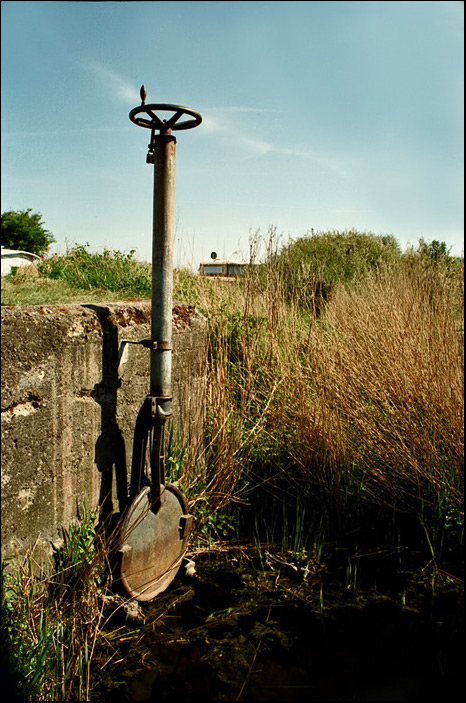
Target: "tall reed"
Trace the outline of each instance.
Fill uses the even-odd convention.
[[[459,266],[456,271],[412,258],[376,269],[357,282],[337,285],[317,318],[302,298],[306,291],[292,289],[275,264],[276,257],[268,256],[266,265],[249,273],[245,280],[231,284],[219,281],[199,282],[211,323],[211,345],[208,402],[209,435],[207,472],[220,507],[232,500],[244,500],[261,486],[263,502],[273,493],[295,510],[297,495],[302,505],[311,498],[318,507],[341,519],[343,511],[364,511],[373,506],[424,516],[428,513],[440,523],[450,514],[461,514],[463,451],[463,340]]]
[[[445,274],[432,268],[420,271],[386,269],[358,286],[339,288],[323,316],[319,331],[314,329],[309,345],[308,367],[319,404],[332,420],[325,430],[332,444],[341,444],[340,450],[346,461],[339,466],[357,465],[363,488],[372,499],[382,503],[420,506],[421,502],[461,504],[464,448],[463,419],[463,334],[459,319],[455,317],[451,286]],[[302,444],[306,445],[306,429],[302,434]]]

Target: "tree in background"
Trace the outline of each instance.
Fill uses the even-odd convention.
[[[32,208],[21,211],[8,211],[1,214],[1,246],[3,247],[25,251],[41,256],[45,254],[55,239],[51,233],[45,229],[41,213],[32,213]]]
[[[448,259],[450,255],[447,245],[444,241],[434,240],[429,243],[422,238],[419,239],[418,251],[421,256],[428,256],[434,262],[444,261]]]

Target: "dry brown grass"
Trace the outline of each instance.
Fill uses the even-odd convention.
[[[277,272],[271,269],[260,281],[252,279],[232,289],[234,295],[218,309],[210,308],[214,317],[208,399],[210,430],[209,460],[210,474],[209,484],[219,508],[248,490],[248,480],[260,481],[261,466],[284,473],[293,490],[317,485],[334,494],[353,494],[377,504],[420,510],[423,503],[461,506],[464,445],[463,422],[463,339],[458,278],[436,266],[401,266],[376,273],[361,283],[338,287],[318,320],[303,312],[298,300],[290,303]]]
[[[464,452],[463,413],[463,335],[459,320],[455,317],[451,283],[445,274],[432,268],[424,271],[388,270],[355,287],[340,287],[326,310],[319,328],[314,329],[309,344],[309,370],[316,396],[304,425],[313,425],[311,433],[305,431],[301,433],[302,444],[312,451],[305,437],[313,435],[319,425],[337,472],[343,467],[357,466],[362,486],[371,498],[382,503],[447,500],[460,505],[462,493],[462,469]],[[306,397],[304,387],[300,397]]]

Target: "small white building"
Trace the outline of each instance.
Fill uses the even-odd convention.
[[[208,262],[200,262],[199,272],[202,276],[230,278],[234,278],[245,274],[249,264],[218,259],[214,259]]]
[[[39,256],[32,253],[18,250],[14,250],[3,248],[1,248],[1,274],[2,276],[10,273],[12,268],[31,264],[32,263],[36,263],[40,260]]]

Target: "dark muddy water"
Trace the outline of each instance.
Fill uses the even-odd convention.
[[[93,700],[112,701],[333,701],[344,700],[419,701],[455,700],[462,687],[464,653],[462,588],[459,580],[438,577],[433,588],[431,575],[420,569],[403,569],[399,554],[392,553],[370,556],[357,562],[339,554],[325,560],[325,565],[287,555],[262,554],[261,561],[239,551],[196,556],[196,575],[192,579],[174,583],[166,593],[145,608],[146,624],[115,643],[118,653],[107,666],[103,657],[94,664],[96,679]]]

